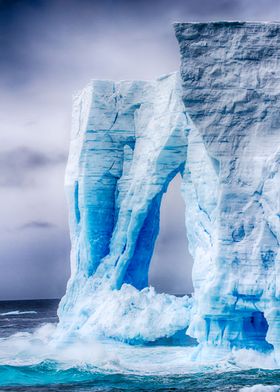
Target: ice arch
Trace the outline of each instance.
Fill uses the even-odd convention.
[[[192,125],[185,112],[182,100],[181,84],[177,74],[172,74],[151,82],[129,82],[93,81],[75,98],[73,114],[73,129],[66,175],[66,188],[70,210],[70,225],[72,245],[71,262],[71,275],[66,294],[60,305],[59,311],[61,327],[71,333],[86,331],[133,342],[140,341],[148,341],[171,336],[178,331],[186,328],[189,321],[189,310],[191,301],[188,297],[178,298],[164,294],[160,295],[147,288],[149,266],[159,228],[159,217],[161,200],[169,184],[178,173],[184,174],[187,151],[187,137]],[[108,308],[101,322],[94,318],[107,299],[111,297],[110,306],[117,301],[118,310],[126,305],[121,318],[115,312],[112,319],[108,318]],[[129,326],[129,322],[124,316],[130,312],[134,320],[134,326]],[[118,328],[114,328],[114,323],[118,324]],[[125,297],[129,303],[125,304]]]
[[[181,193],[182,182],[182,178],[181,174],[177,174],[175,178],[171,181],[167,190],[163,197],[160,209],[160,228],[150,265],[149,274],[149,284],[155,288],[157,292],[162,292],[180,295],[193,293],[192,274],[192,267],[193,261],[191,256],[188,251],[188,244],[186,232],[185,217],[185,203]]]
[[[73,114],[73,130],[66,176],[66,188],[69,202],[72,249],[71,259],[72,271],[66,294],[59,307],[60,324],[59,329],[63,336],[94,335],[119,339],[132,343],[154,341],[163,337],[172,337],[179,331],[185,331],[200,342],[201,352],[209,356],[209,349],[222,353],[234,347],[252,347],[280,352],[279,260],[280,226],[279,193],[280,169],[279,70],[280,24],[232,23],[175,24],[175,29],[182,57],[181,82],[176,74],[163,77],[153,82],[127,81],[116,83],[108,81],[94,81],[75,98]],[[186,203],[185,217],[190,252],[194,260],[193,274],[194,294],[192,299],[157,294],[147,287],[149,265],[159,227],[159,208],[163,194],[172,180],[180,172],[183,177],[183,196]]]

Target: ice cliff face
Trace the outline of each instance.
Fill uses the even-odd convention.
[[[209,349],[222,353],[233,347],[280,351],[280,286],[279,282],[280,200],[279,196],[280,128],[280,24],[226,23],[175,24],[175,30],[180,47],[182,62],[181,70],[182,84],[176,73],[151,82],[135,81],[129,82],[93,81],[74,99],[73,128],[66,177],[66,189],[70,208],[71,254],[72,271],[66,294],[60,305],[59,312],[60,319],[59,330],[63,336],[88,335],[118,339],[132,343],[153,341],[163,337],[170,337],[183,330],[198,341],[201,355],[209,355]],[[193,277],[194,291],[193,299],[175,297],[165,294],[159,295],[147,287],[149,265],[159,228],[159,212],[162,195],[167,189],[169,183],[179,171],[183,178],[183,195],[186,206],[186,226],[190,249],[194,259]]]
[[[187,137],[189,127],[181,97],[181,87],[178,75],[174,74],[159,79],[155,82],[127,81],[116,83],[109,81],[93,81],[74,99],[72,136],[65,183],[70,209],[70,224],[72,247],[71,257],[72,271],[66,295],[60,306],[59,312],[63,327],[72,331],[87,331],[90,324],[92,333],[133,341],[138,340],[154,340],[160,337],[169,336],[188,325],[189,305],[190,300],[186,297],[182,299],[165,295],[160,296],[145,290],[136,301],[137,295],[128,287],[122,291],[130,304],[122,313],[132,314],[134,326],[130,326],[127,318],[117,316],[122,312],[113,312],[119,305],[117,294],[111,295],[112,290],[121,288],[123,284],[129,284],[140,290],[148,286],[148,269],[159,227],[159,211],[162,195],[166,190],[169,183],[178,172],[183,170],[186,157]],[[110,296],[113,315],[109,316],[103,309],[105,300],[100,300]],[[93,312],[104,319],[97,324],[92,322]],[[140,329],[135,328],[137,317],[142,325]],[[112,324],[120,327],[113,332]]]
[[[270,348],[267,342],[280,349],[280,291],[279,278],[280,202],[279,193],[280,175],[279,171],[280,157],[280,24],[232,23],[220,23],[175,24],[175,29],[180,48],[182,61],[181,70],[184,104],[196,127],[189,134],[188,162],[184,177],[184,189],[186,204],[186,222],[191,250],[194,260],[193,280],[195,289],[194,302],[188,333],[195,337],[204,345]]]

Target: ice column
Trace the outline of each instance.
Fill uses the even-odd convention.
[[[280,342],[279,281],[280,200],[279,196],[280,182],[279,166],[280,156],[280,25],[276,23],[217,22],[213,23],[181,23],[174,25],[181,52],[181,72],[183,87],[183,98],[186,109],[195,125],[189,136],[188,163],[184,178],[186,209],[186,222],[191,250],[194,260],[193,280],[195,291],[194,305],[188,333],[197,338],[202,345],[230,347],[234,346],[267,349],[271,347],[268,342],[279,349]]]

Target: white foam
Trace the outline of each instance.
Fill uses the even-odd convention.
[[[279,392],[280,390],[280,386],[275,385],[273,386],[267,386],[260,384],[255,385],[250,387],[245,387],[240,389],[240,392]]]
[[[93,336],[97,339],[105,337],[133,343],[145,341],[154,341],[159,338],[172,336],[178,331],[187,328],[189,321],[189,316],[192,299],[186,296],[179,298],[175,296],[162,293],[158,295],[152,287],[146,288],[140,291],[128,284],[124,284],[120,290],[112,290],[105,287],[94,289],[86,282],[83,288],[77,295],[78,300],[66,313],[62,305],[63,312],[59,313],[60,321],[57,336],[63,340],[67,339],[73,335],[82,339],[86,339]]]
[[[1,313],[0,312],[0,316],[16,315],[31,314],[37,314],[37,312],[35,311],[22,311],[16,310],[14,311],[7,312]]]
[[[26,366],[38,364],[46,360],[52,360],[57,362],[59,367],[64,368],[80,367],[84,365],[96,372],[110,371],[125,374],[131,373],[145,375],[189,374],[199,372],[215,372],[220,373],[228,371],[240,371],[255,368],[276,369],[277,365],[274,360],[273,354],[261,354],[251,350],[232,351],[224,360],[214,360],[215,355],[209,355],[209,359],[200,359],[197,354],[198,350],[196,347],[177,346],[134,346],[110,340],[97,341],[93,338],[74,338],[66,342],[56,340],[56,324],[46,324],[32,333],[18,333],[7,338],[0,339],[0,365]]]

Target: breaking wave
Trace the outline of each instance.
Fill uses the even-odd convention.
[[[35,314],[38,312],[34,311],[24,311],[14,310],[16,311],[12,311],[0,313],[0,316],[12,316],[16,315],[31,314]]]
[[[107,340],[102,341],[88,340],[70,341],[66,344],[53,338],[56,332],[56,324],[46,324],[32,333],[26,332],[17,333],[7,338],[0,339],[0,387],[6,387],[11,386],[15,392],[17,386],[41,386],[53,384],[66,385],[74,385],[77,392],[83,387],[82,391],[108,390],[136,390],[151,391],[155,390],[214,391],[225,391],[225,385],[232,385],[230,391],[279,391],[275,385],[279,384],[280,372],[277,367],[272,354],[261,354],[251,350],[232,351],[224,361],[210,360],[198,360],[197,347],[171,346],[133,346],[123,343]],[[270,384],[270,388],[266,387],[265,383]],[[262,387],[267,389],[256,389]]]
[[[241,389],[240,388],[240,392],[279,392],[280,390],[280,386],[274,385],[268,385],[258,384],[251,387],[245,387]]]

